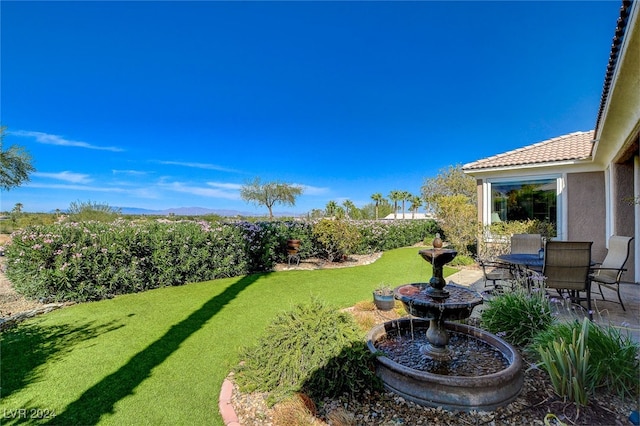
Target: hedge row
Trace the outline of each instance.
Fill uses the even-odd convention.
[[[269,270],[278,262],[287,262],[287,239],[301,239],[300,258],[327,257],[330,252],[326,239],[320,239],[313,233],[319,222],[299,221],[239,222],[219,223],[160,220],[102,222],[62,223],[29,227],[12,234],[12,242],[4,249],[8,260],[7,275],[17,291],[27,297],[47,301],[81,301],[96,300],[155,288],[243,275],[253,272]],[[439,231],[435,221],[396,221],[392,222],[354,221],[347,225],[357,230],[357,241],[349,252],[356,254],[372,253],[414,244]]]

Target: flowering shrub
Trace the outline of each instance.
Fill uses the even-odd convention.
[[[192,222],[145,222],[141,223],[118,221],[110,224],[98,222],[68,223],[26,228],[12,234],[12,243],[5,248],[8,259],[7,274],[17,291],[29,297],[45,300],[72,300],[79,301],[96,300],[121,294],[223,277],[242,275],[248,272],[242,232],[230,225],[219,225],[213,228],[209,224]]]
[[[165,219],[130,221],[120,219],[110,223],[93,221],[79,222],[63,222],[47,225],[29,226],[12,234],[12,242],[4,249],[8,260],[8,276],[17,291],[28,297],[49,301],[71,300],[78,301],[98,300],[116,295],[157,288],[269,270],[277,263],[287,262],[287,239],[301,239],[299,255],[303,258],[319,256],[330,258],[326,245],[329,240],[342,245],[348,238],[349,246],[339,248],[340,253],[331,252],[331,257],[348,253],[368,254],[413,244],[438,231],[435,221],[340,221],[345,224],[338,229],[328,220],[317,221],[213,222]]]

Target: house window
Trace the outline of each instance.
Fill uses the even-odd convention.
[[[557,178],[548,178],[546,179],[504,181],[490,183],[491,205],[491,222],[534,219],[552,223],[557,228],[558,197]]]

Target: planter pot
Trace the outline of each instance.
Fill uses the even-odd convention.
[[[287,247],[290,249],[294,249],[298,250],[299,249],[301,244],[301,240],[297,239],[291,239],[287,240]]]
[[[395,299],[393,294],[389,295],[385,295],[377,294],[374,291],[373,296],[375,305],[378,310],[388,311],[393,309],[395,304]]]

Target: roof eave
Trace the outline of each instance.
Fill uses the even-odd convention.
[[[539,163],[514,165],[510,166],[502,166],[481,168],[465,169],[463,167],[462,171],[466,174],[472,175],[476,174],[499,173],[516,171],[545,169],[557,167],[576,166],[593,165],[592,157],[581,159]]]

